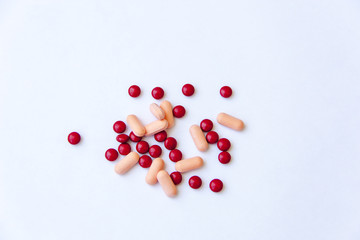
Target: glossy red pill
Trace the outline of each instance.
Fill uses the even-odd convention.
[[[166,131],[162,131],[154,135],[154,139],[159,142],[162,142],[166,140],[167,136],[167,132]]]
[[[80,134],[76,132],[71,132],[68,136],[68,142],[73,145],[75,145],[79,143],[81,139]]]
[[[196,176],[192,176],[189,180],[189,186],[194,189],[197,189],[201,187],[202,183],[202,181],[200,177]]]
[[[118,153],[115,149],[112,148],[108,149],[105,153],[105,158],[110,161],[115,161],[118,157]]]
[[[214,192],[220,192],[223,188],[223,182],[221,180],[217,179],[213,179],[210,183],[209,185],[210,189]]]
[[[223,164],[226,164],[230,162],[231,158],[231,157],[230,153],[229,153],[225,151],[220,153],[219,152],[218,158],[219,162]]]
[[[139,165],[144,168],[148,168],[150,167],[152,163],[152,159],[147,155],[144,155],[140,157],[139,160]]]
[[[137,151],[142,154],[147,153],[149,150],[149,144],[145,141],[141,141],[137,143],[136,148]]]
[[[209,131],[206,135],[206,139],[208,143],[213,144],[217,142],[219,138],[219,135],[214,131]]]
[[[133,142],[137,142],[141,141],[142,137],[139,137],[137,136],[131,131],[129,135],[130,140]]]
[[[176,148],[177,144],[177,142],[175,138],[171,137],[170,137],[166,139],[164,143],[165,148],[169,150],[172,150]]]
[[[176,185],[180,184],[182,180],[182,176],[180,172],[174,171],[176,172],[172,172],[170,175],[171,178],[174,184]]]
[[[152,145],[149,149],[149,153],[151,157],[156,158],[160,157],[160,156],[162,152],[162,150],[160,146],[158,145]]]
[[[129,87],[128,92],[131,97],[135,98],[139,96],[141,92],[141,91],[140,87],[136,85],[133,85]]]
[[[193,85],[189,84],[185,84],[182,89],[183,94],[186,96],[192,96],[194,94],[195,90]]]
[[[122,155],[126,155],[130,153],[131,151],[131,146],[127,143],[121,143],[118,148],[118,152]]]
[[[186,111],[184,107],[180,105],[176,106],[173,109],[173,115],[177,118],[181,118],[185,115]]]
[[[177,149],[174,149],[170,151],[169,155],[169,159],[174,162],[180,161],[182,158],[182,153],[181,151]]]
[[[163,98],[164,94],[164,90],[160,87],[155,87],[152,91],[152,95],[155,99],[159,100],[159,99]]]
[[[222,151],[227,151],[231,146],[231,144],[229,140],[225,138],[222,138],[218,140],[217,145],[218,149]]]
[[[203,119],[205,120],[202,120],[200,124],[200,129],[201,127],[202,131],[207,132],[211,130],[212,130],[213,126],[213,122],[212,121],[208,119]]]
[[[115,122],[113,126],[113,130],[117,133],[123,133],[126,129],[126,124],[122,121],[118,121],[116,122]]]
[[[125,134],[121,134],[117,136],[116,139],[117,141],[121,143],[125,143],[129,140],[129,136]]]
[[[225,98],[229,98],[232,94],[232,89],[228,86],[223,86],[220,90],[220,95]]]

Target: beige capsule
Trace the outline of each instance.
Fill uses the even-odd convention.
[[[157,174],[157,179],[166,195],[169,197],[173,197],[176,196],[177,192],[177,189],[171,178],[168,173],[164,170],[160,170]]]
[[[119,174],[124,174],[129,171],[132,167],[136,165],[139,160],[139,156],[138,153],[134,152],[130,152],[130,153],[120,160],[115,166],[115,172]]]
[[[164,168],[164,164],[165,166],[163,159],[159,158],[155,158],[157,159],[154,159],[151,165],[145,178],[145,180],[149,185],[153,185],[157,183],[157,173]]]
[[[219,113],[217,117],[217,122],[222,125],[230,128],[234,130],[239,131],[243,130],[244,126],[244,125],[243,121],[237,118],[225,113]]]
[[[207,150],[209,146],[209,145],[206,139],[204,134],[199,126],[195,125],[192,125],[189,130],[196,147],[197,147],[198,150],[203,152]]]
[[[150,106],[150,110],[153,115],[158,119],[161,120],[165,118],[165,113],[163,109],[158,105],[156,103],[152,103]]]
[[[166,119],[162,119],[164,120],[157,120],[152,122],[145,126],[145,130],[146,130],[145,136],[150,136],[155,134],[164,130],[168,127],[168,123]]]
[[[130,128],[134,133],[136,136],[141,137],[145,135],[145,128],[136,115],[128,115],[126,121],[128,124]]]
[[[195,157],[178,161],[175,165],[175,169],[180,172],[187,172],[192,170],[197,169],[203,166],[204,162],[202,158],[198,156]]]
[[[170,102],[166,100],[162,101],[164,102],[161,102],[160,106],[163,110],[165,113],[165,118],[168,122],[168,128],[172,128],[173,127],[175,122],[174,121],[173,111],[172,106]]]

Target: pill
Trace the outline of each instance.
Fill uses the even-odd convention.
[[[138,153],[143,154],[147,153],[149,150],[149,144],[145,141],[139,141],[136,146],[136,149]]]
[[[151,165],[145,178],[145,180],[149,185],[153,185],[157,183],[157,173],[164,168],[164,163],[163,159],[159,158],[155,158],[157,159],[154,159]]]
[[[192,158],[181,160],[175,163],[175,169],[180,172],[187,172],[191,170],[197,169],[203,166],[203,160],[201,157],[197,156]]]
[[[130,140],[133,142],[138,142],[142,140],[142,137],[139,137],[134,134],[135,133],[131,131],[129,135]]]
[[[231,146],[231,145],[230,141],[226,138],[222,138],[218,140],[217,145],[218,149],[222,151],[227,151]]]
[[[200,127],[196,125],[192,125],[190,128],[190,133],[195,144],[195,145],[199,151],[203,152],[207,150],[209,146],[204,134],[203,133]]]
[[[121,143],[118,147],[118,152],[122,155],[128,155],[131,151],[131,146],[127,143]]]
[[[213,144],[217,142],[219,138],[219,135],[214,131],[209,131],[206,135],[206,139],[208,143]]]
[[[133,132],[136,136],[141,137],[145,135],[145,128],[138,118],[134,115],[128,115],[126,121]]]
[[[157,173],[157,179],[159,182],[163,190],[168,197],[172,197],[176,196],[177,192],[177,189],[173,181],[170,176],[165,170],[162,170]]]
[[[239,131],[243,130],[244,126],[244,125],[243,121],[237,118],[225,113],[219,113],[217,117],[217,119],[218,123],[224,126],[228,127],[237,131]]]
[[[194,189],[197,189],[201,187],[202,183],[202,181],[200,177],[196,176],[192,176],[189,180],[189,186]]]
[[[151,157],[155,158],[160,157],[161,153],[162,155],[162,150],[160,146],[158,145],[152,145],[149,149],[149,153]]]
[[[174,125],[174,119],[172,106],[170,102],[166,100],[162,102],[161,102],[160,106],[163,110],[165,113],[165,118],[168,122],[168,127],[166,128],[172,128]]]
[[[139,96],[141,92],[141,91],[140,87],[136,85],[133,85],[129,87],[128,92],[131,97],[135,98]]]
[[[172,137],[169,137],[164,141],[164,145],[166,149],[171,150],[175,149],[177,145],[177,141],[176,139]]]
[[[180,105],[176,106],[173,109],[173,113],[174,117],[178,118],[182,118],[185,115],[186,111],[184,107]]]
[[[129,171],[132,167],[136,165],[139,160],[139,155],[135,152],[130,152],[130,153],[120,160],[115,166],[115,172],[119,174],[124,174]]]
[[[113,130],[117,133],[123,133],[126,129],[126,124],[122,121],[118,121],[114,123],[113,126]]]
[[[128,142],[129,138],[129,136],[125,134],[121,134],[117,136],[116,139],[117,141],[121,143],[125,143]]]
[[[79,133],[75,132],[71,132],[68,136],[68,141],[70,144],[75,145],[79,143],[81,139],[81,137]]]
[[[108,161],[115,161],[118,157],[118,153],[115,149],[111,148],[109,149],[105,152],[105,156]]]
[[[144,168],[149,168],[151,166],[152,160],[148,155],[144,155],[140,157],[139,160],[139,165]]]
[[[229,98],[232,94],[232,90],[231,87],[227,86],[223,86],[220,90],[220,95],[225,98]]]
[[[177,162],[181,160],[182,158],[182,153],[181,151],[177,149],[174,149],[170,151],[169,155],[169,159],[174,162]]]
[[[193,85],[189,84],[185,84],[182,89],[183,94],[186,96],[188,96],[188,97],[193,95],[195,91],[195,89]]]
[[[218,155],[218,159],[220,163],[225,164],[229,163],[231,159],[231,155],[228,152],[224,151],[222,152]]]
[[[162,98],[163,98],[164,94],[164,90],[160,87],[155,87],[152,91],[151,93],[154,98],[158,100]]]
[[[151,136],[164,130],[168,127],[168,121],[165,119],[161,120],[157,120],[150,123],[145,126],[145,136]]]
[[[157,119],[161,120],[165,118],[165,113],[161,107],[160,109],[160,106],[155,103],[151,103],[153,104],[150,104],[150,111]]]
[[[182,176],[180,172],[174,171],[176,172],[172,172],[170,175],[170,176],[174,183],[176,185],[180,184],[182,180]]]
[[[167,132],[166,131],[162,131],[154,135],[154,139],[159,142],[164,142],[166,140],[167,136]]]
[[[210,183],[209,185],[210,189],[214,192],[220,192],[223,188],[223,182],[219,179],[213,179]]]
[[[212,121],[208,119],[204,119],[202,122],[201,120],[200,127],[202,130],[202,131],[207,132],[211,131],[213,127],[213,123]]]

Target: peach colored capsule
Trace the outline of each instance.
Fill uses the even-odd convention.
[[[206,140],[205,136],[200,127],[196,125],[192,125],[190,128],[190,133],[195,144],[198,150],[203,152],[207,150],[209,146],[207,141]]]
[[[150,110],[153,115],[158,119],[161,120],[165,118],[165,113],[162,108],[155,103],[152,103],[150,106]]]
[[[145,136],[150,136],[155,134],[164,130],[168,127],[168,123],[166,119],[162,119],[164,120],[157,120],[152,122],[145,126],[145,130],[146,130]]]
[[[217,122],[222,125],[230,128],[234,130],[239,131],[243,130],[244,126],[244,125],[243,121],[237,118],[225,113],[219,113],[217,117]]]
[[[178,161],[175,165],[175,169],[179,172],[187,172],[191,170],[197,169],[203,166],[204,163],[202,158],[198,156],[196,157],[195,157]]]
[[[136,115],[128,115],[126,121],[131,129],[134,133],[136,136],[141,137],[145,135],[145,128]]]
[[[115,172],[119,174],[124,174],[129,171],[132,167],[136,165],[139,160],[139,156],[138,153],[134,152],[130,152],[130,153],[120,160],[115,166]]]
[[[157,173],[164,168],[164,163],[163,159],[159,158],[155,158],[157,159],[154,159],[151,165],[145,178],[145,180],[149,185],[153,185],[157,183]]]
[[[174,125],[174,119],[172,106],[170,102],[166,100],[162,102],[161,102],[160,106],[163,110],[165,113],[165,118],[168,122],[168,128],[172,128]]]
[[[160,184],[161,185],[163,190],[168,197],[172,197],[176,196],[177,193],[177,189],[171,178],[168,173],[164,170],[160,170],[157,174],[157,179]]]

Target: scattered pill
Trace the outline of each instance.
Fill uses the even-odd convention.
[[[154,139],[159,142],[164,142],[166,140],[167,136],[167,132],[166,131],[162,131],[154,135]]]
[[[148,152],[149,150],[149,144],[145,141],[139,141],[136,146],[136,150],[141,154],[144,154]]]
[[[202,181],[200,177],[196,176],[192,176],[189,180],[189,186],[194,189],[197,189],[201,187],[202,183]]]
[[[166,100],[161,102],[160,106],[163,110],[165,113],[165,118],[168,122],[168,128],[172,128],[174,125],[174,118],[173,114],[172,107],[171,103],[168,101]]]
[[[71,132],[68,136],[68,141],[70,144],[75,145],[79,143],[81,139],[81,137],[79,133],[75,132]]]
[[[140,87],[136,85],[133,85],[129,87],[128,92],[131,97],[135,98],[139,96],[141,92],[141,91]]]
[[[172,137],[168,137],[164,142],[164,145],[166,149],[171,150],[175,149],[177,145],[177,143],[176,139]]]
[[[152,103],[150,106],[150,110],[153,115],[158,119],[161,120],[165,118],[165,113],[161,107],[160,109],[160,106],[155,103]]]
[[[157,158],[155,159],[154,159],[151,165],[145,178],[146,183],[150,184],[148,185],[153,185],[157,183],[157,173],[164,168],[164,162],[161,158]]]
[[[209,131],[206,135],[206,139],[208,143],[213,144],[217,142],[219,138],[219,135],[214,131]]]
[[[176,172],[172,172],[170,175],[171,178],[174,184],[177,185],[181,183],[182,179],[182,174],[180,172],[174,171]]]
[[[155,87],[152,91],[152,95],[155,99],[159,100],[159,99],[163,98],[164,94],[164,90],[160,87]]]
[[[219,139],[217,143],[217,148],[218,146],[219,150],[223,151],[227,151],[231,146],[231,144],[229,140],[225,138],[220,138],[222,139]]]
[[[208,119],[205,119],[201,121],[200,126],[200,127],[202,131],[207,132],[211,131],[213,127],[213,123],[212,121]]]
[[[145,128],[138,118],[134,115],[128,115],[127,118],[126,122],[130,125],[129,126],[133,132],[136,136],[141,137],[145,135]]]
[[[105,158],[109,161],[115,161],[118,157],[118,153],[115,149],[112,148],[108,149],[105,153]]]
[[[117,141],[121,143],[125,143],[128,142],[129,138],[129,136],[125,134],[119,134],[116,138]]]
[[[168,121],[165,119],[161,120],[157,120],[150,123],[145,126],[145,136],[151,136],[164,130],[168,127]]]
[[[141,141],[142,137],[139,137],[134,134],[135,133],[131,131],[129,135],[130,140],[133,142],[137,142]]]
[[[181,118],[185,115],[186,111],[184,107],[180,105],[176,106],[173,109],[173,115],[177,118]]]
[[[122,121],[118,121],[114,123],[113,126],[113,130],[117,133],[123,133],[126,129],[126,124]]]
[[[225,151],[224,151],[220,153],[219,152],[218,158],[219,162],[223,164],[226,164],[230,162],[231,158],[231,157],[230,153],[229,153]]]
[[[210,189],[214,192],[220,192],[223,188],[223,184],[221,180],[217,179],[213,179],[210,183],[209,185]]]
[[[223,86],[220,90],[220,95],[225,98],[229,98],[232,94],[232,89],[228,86]]]
[[[136,165],[139,160],[139,155],[135,152],[131,152],[128,154],[118,162],[115,166],[115,172],[119,174],[124,174],[129,171],[132,167]]]
[[[151,157],[156,158],[160,157],[161,153],[162,155],[162,150],[160,146],[158,145],[152,145],[149,149],[149,153]]]
[[[177,149],[174,149],[170,151],[169,155],[169,159],[174,162],[177,162],[181,160],[182,158],[182,153],[181,151]]]
[[[164,170],[160,170],[157,174],[157,179],[166,195],[169,197],[173,197],[176,196],[177,192],[177,189],[171,178],[168,173]]]
[[[230,128],[234,130],[239,131],[243,130],[244,126],[244,125],[243,121],[237,118],[225,113],[219,113],[217,117],[217,122],[222,125]]]
[[[204,163],[202,158],[198,156],[192,158],[181,160],[175,163],[175,169],[180,172],[187,172],[192,170],[197,169],[203,166]]]
[[[196,125],[192,125],[190,128],[190,133],[192,137],[194,143],[198,150],[202,152],[206,151],[208,148],[208,142],[207,142],[205,137],[200,127]]]
[[[139,165],[144,168],[149,168],[151,166],[152,160],[148,155],[142,155],[139,159]]]
[[[194,94],[195,90],[193,85],[189,84],[185,84],[182,88],[182,91],[185,96],[192,96]]]
[[[121,143],[118,148],[119,153],[122,155],[128,155],[131,151],[131,146],[127,143]]]

